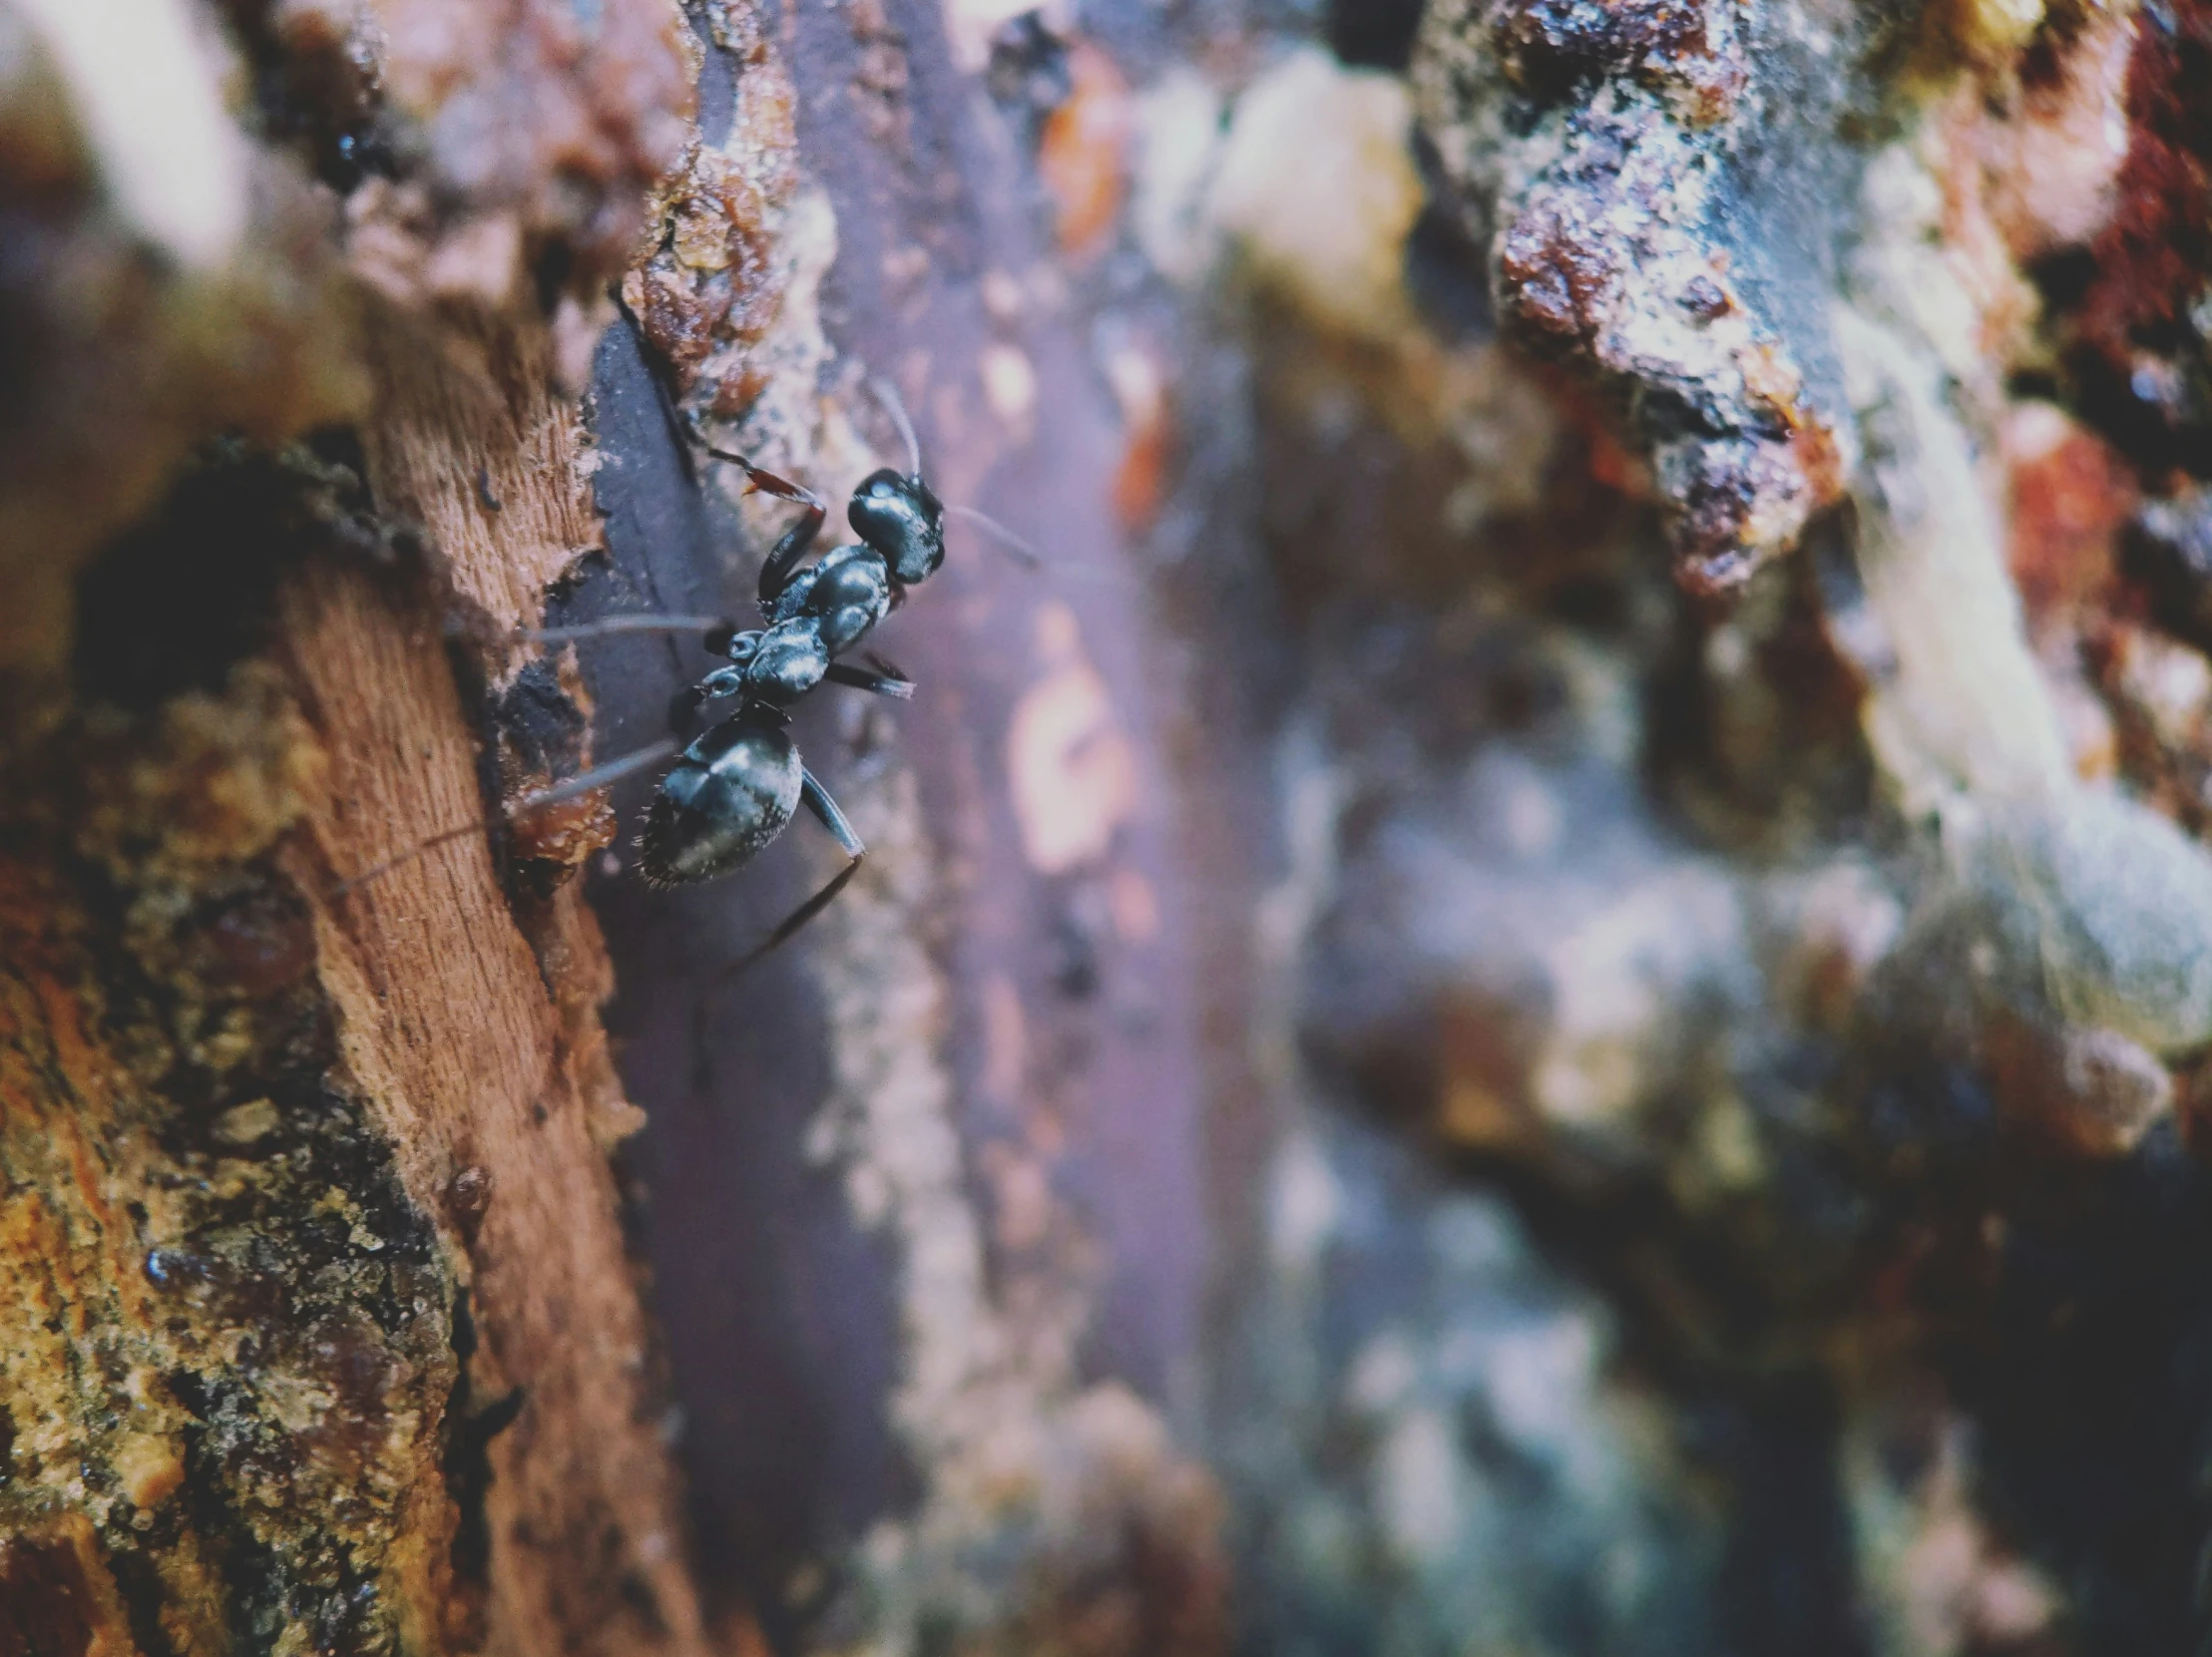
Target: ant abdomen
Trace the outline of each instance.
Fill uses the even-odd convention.
[[[730,872],[753,858],[787,826],[800,801],[804,771],[779,712],[753,703],[703,734],[684,749],[656,792],[642,837],[641,873],[656,886],[705,881]]]

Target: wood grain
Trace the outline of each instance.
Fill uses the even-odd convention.
[[[683,1571],[679,1515],[654,1394],[650,1341],[625,1245],[607,1150],[636,1121],[611,1067],[596,1006],[613,989],[596,926],[573,887],[558,894],[525,938],[495,874],[484,838],[468,835],[405,861],[316,911],[318,950],[348,1068],[385,1115],[407,1190],[456,1234],[481,1345],[472,1361],[471,1395],[492,1400],[522,1388],[522,1413],[490,1449],[492,1650],[702,1651],[698,1609]],[[536,616],[543,587],[597,539],[577,468],[575,410],[550,394],[542,340],[485,331],[478,365],[419,351],[392,351],[369,463],[378,494],[423,521],[456,591],[508,628]],[[308,713],[331,756],[331,792],[309,823],[317,863],[339,878],[386,862],[482,813],[475,742],[434,616],[395,610],[364,575],[326,566],[309,571],[285,592],[283,629]],[[477,470],[490,475],[501,510],[484,510]],[[488,679],[511,652],[495,641]]]

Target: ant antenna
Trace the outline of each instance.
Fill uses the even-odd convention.
[[[486,825],[478,820],[439,832],[419,842],[405,851],[383,860],[363,871],[338,883],[333,890],[333,898],[341,901],[353,892],[443,844],[484,830]]]
[[[895,385],[886,378],[879,376],[867,381],[870,391],[892,419],[900,434],[906,448],[910,477],[919,478],[922,470],[921,450],[916,433]]]
[[[737,465],[749,472],[753,464],[742,454],[717,447],[710,441],[694,414],[685,410],[681,416],[681,422],[690,439],[703,452],[712,458]]]
[[[973,507],[960,504],[952,504],[944,507],[945,514],[972,522],[991,533],[1006,552],[1024,567],[1033,571],[1041,568],[1044,562],[1042,555],[1024,539],[992,517]]]
[[[921,450],[916,433],[895,385],[887,377],[877,376],[867,380],[868,389],[893,420],[904,442],[911,476],[919,480],[922,468]],[[992,534],[1012,557],[1025,568],[1035,570],[1042,567],[1044,559],[1027,541],[988,515],[973,507],[955,504],[944,507],[947,514],[972,521]]]
[[[523,820],[549,807],[590,792],[672,756],[682,744],[671,736],[521,797],[511,806],[510,820]],[[441,845],[472,834],[486,832],[488,827],[481,819],[436,833],[406,850],[380,862],[338,884],[333,897],[341,900],[356,890]]]
[[[629,326],[643,366],[653,386],[657,403],[665,427],[676,440],[674,447],[678,464],[687,480],[696,485],[696,470],[690,452],[681,440],[680,432],[693,428],[689,416],[679,408],[671,382],[674,370],[668,358],[657,349],[643,322],[624,295],[622,282],[618,279],[609,283],[608,294]]]

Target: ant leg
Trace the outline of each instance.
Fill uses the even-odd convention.
[[[753,464],[742,454],[720,449],[708,440],[701,429],[695,414],[685,410],[680,416],[682,425],[690,443],[712,458],[737,465],[750,471]]]
[[[332,891],[333,900],[341,901],[355,891],[440,846],[470,835],[485,832],[487,826],[479,820],[435,833],[404,851],[387,858],[339,882]]]
[[[802,767],[802,803],[838,841],[850,860],[845,866],[778,926],[762,942],[728,970],[732,976],[743,971],[787,941],[829,906],[857,873],[865,857],[867,849],[828,792],[810,772]]]
[[[677,738],[664,738],[634,752],[517,799],[510,810],[514,817],[525,817],[618,780],[673,755],[683,745]],[[332,896],[341,900],[356,890],[437,847],[468,835],[487,832],[488,824],[478,820],[436,833],[403,851],[338,883]]]
[[[717,448],[706,441],[694,422],[688,424],[692,440],[709,456],[740,467],[745,472],[749,491],[763,493],[804,507],[801,519],[776,543],[760,574],[758,597],[763,609],[772,604],[789,581],[793,570],[819,532],[827,513],[826,503],[811,490],[758,467],[742,454]]]
[[[911,699],[915,692],[914,682],[894,673],[872,673],[838,661],[828,667],[825,676],[831,682],[897,699]]]
[[[525,816],[612,783],[674,755],[682,745],[678,739],[671,736],[657,741],[620,758],[605,763],[520,798],[511,808],[516,816]]]
[[[633,632],[696,632],[707,634],[724,629],[735,630],[736,624],[725,618],[706,616],[633,614],[609,616],[594,621],[552,627],[520,629],[519,636],[532,642],[555,643]]]
[[[797,565],[821,529],[827,513],[826,503],[811,491],[743,462],[750,489],[802,505],[805,509],[799,521],[776,544],[762,568],[757,595],[763,608],[771,606],[788,584]]]
[[[866,848],[829,793],[810,771],[802,766],[802,802],[836,840],[855,865],[866,856]]]
[[[688,417],[680,410],[670,383],[673,370],[668,358],[654,344],[651,335],[624,295],[620,279],[609,283],[608,294],[629,326],[639,354],[639,360],[653,386],[658,407],[686,481],[695,487],[698,475],[685,436],[697,437]]]

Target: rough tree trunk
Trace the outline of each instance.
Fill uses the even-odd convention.
[[[1990,1654],[2191,1649],[2201,1639],[2211,1223],[2200,1120],[2211,1023],[2212,17],[2202,2],[1860,8],[1829,0],[1181,5],[605,0],[0,0],[0,1657],[232,1652]],[[787,506],[741,495],[686,424],[837,501],[900,443],[875,380],[913,411],[931,484],[1040,546],[1035,572],[970,528],[877,639],[921,690],[900,706],[825,689],[794,733],[871,847],[861,876],[792,949],[734,969],[838,859],[805,821],[735,880],[655,892],[632,866],[650,776],[532,815],[524,794],[665,732],[669,699],[707,665],[693,638],[621,634],[548,650],[521,629],[635,611],[741,614]]]
[[[679,22],[647,8],[609,14],[601,47],[632,57],[627,109],[581,68],[530,51],[555,17],[452,16],[482,30],[472,95],[513,97],[550,116],[567,100],[598,128],[559,159],[571,195],[551,201],[555,160],[521,155],[493,187],[440,195],[442,155],[350,162],[434,115],[421,16],[243,8],[230,18],[153,5],[132,26],[181,53],[149,71],[66,15],[11,17],[11,239],[43,256],[11,299],[26,372],[11,388],[9,747],[5,881],[6,1526],[0,1564],[15,1650],[704,1650],[655,1360],[608,1151],[633,1124],[597,1013],[610,981],[598,931],[575,889],[516,903],[478,833],[401,855],[497,804],[478,735],[546,588],[598,543],[576,397],[560,393],[556,353],[588,321],[562,287],[531,293],[525,254],[560,263],[587,294],[644,223],[644,189],[676,157],[687,84]],[[227,63],[257,63],[267,96],[242,135],[218,97]],[[333,197],[307,183],[314,162],[351,189],[342,252]],[[187,201],[134,200],[133,169]]]

